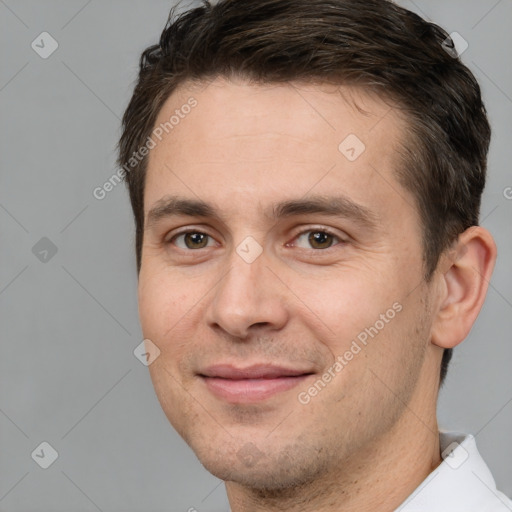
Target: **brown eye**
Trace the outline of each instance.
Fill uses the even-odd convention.
[[[302,247],[309,249],[311,248],[320,250],[329,248],[334,245],[335,245],[334,240],[341,241],[340,238],[324,230],[309,230],[304,232],[297,237],[297,241],[303,240],[307,234],[307,243],[309,247]]]
[[[192,231],[188,231],[179,234],[173,237],[169,242],[173,242],[183,237],[184,246],[177,243],[176,244],[179,248],[184,249],[201,249],[207,246],[208,241],[210,237],[204,233]]]
[[[308,241],[312,247],[319,249],[324,249],[330,247],[332,244],[333,236],[328,233],[321,231],[317,231],[315,232],[310,232],[310,235],[308,237]]]

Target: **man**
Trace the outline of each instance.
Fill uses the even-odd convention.
[[[125,172],[135,218],[140,320],[152,362],[149,369],[159,401],[170,422],[210,472],[225,481],[231,511],[512,511],[512,502],[498,490],[471,436],[439,432],[436,416],[437,396],[453,350],[467,336],[482,306],[496,258],[496,248],[490,233],[477,225],[490,133],[478,83],[458,58],[453,42],[442,29],[385,0],[223,0],[174,16],[173,12],[159,42],[142,53],[138,84],[124,116],[119,161]]]

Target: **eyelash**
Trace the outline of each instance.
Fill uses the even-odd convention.
[[[311,248],[312,251],[317,252],[326,252],[335,247],[343,244],[347,242],[328,229],[315,227],[316,228],[310,228],[299,232],[294,236],[293,241],[299,238],[303,235],[307,233],[321,233],[329,235],[338,240],[338,244],[334,243],[331,246],[324,249],[319,249]],[[207,233],[194,229],[190,229],[174,234],[170,239],[165,242],[167,244],[173,244],[173,243],[177,237],[191,233],[192,233],[205,235],[211,239],[213,239],[213,237]],[[199,249],[184,249],[178,246],[178,249],[188,252],[196,252],[202,249],[206,249],[208,247],[204,247]]]

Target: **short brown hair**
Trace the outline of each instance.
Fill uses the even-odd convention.
[[[148,47],[141,55],[138,82],[123,118],[123,131],[120,139],[118,163],[126,169],[126,162],[139,150],[153,130],[157,116],[164,103],[177,87],[188,81],[202,81],[220,77],[240,77],[256,83],[276,83],[300,81],[360,86],[391,100],[406,116],[410,130],[408,140],[401,143],[401,165],[396,170],[397,178],[415,197],[423,225],[425,280],[431,278],[442,252],[450,246],[461,232],[478,223],[481,196],[485,183],[486,161],[490,138],[490,128],[478,83],[471,72],[452,51],[445,50],[452,40],[442,28],[387,0],[220,0],[215,6],[204,0],[203,5],[178,15],[173,7],[159,43]],[[140,271],[144,222],[144,188],[147,160],[145,156],[125,175],[135,220],[137,267]],[[444,350],[440,381],[443,383],[452,352]]]

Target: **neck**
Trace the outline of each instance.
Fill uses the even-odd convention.
[[[259,489],[250,489],[234,482],[226,482],[226,488],[232,512],[276,512],[280,511],[295,512],[364,512],[369,511],[392,512],[402,503],[441,462],[438,426],[434,408],[425,414],[426,408],[416,407],[411,403],[391,430],[362,449],[349,459],[344,460],[313,480],[299,487],[271,492]],[[415,413],[422,410],[422,414]]]

